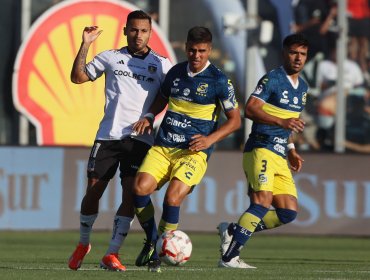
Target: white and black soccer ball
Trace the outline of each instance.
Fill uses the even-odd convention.
[[[186,263],[189,259],[191,255],[192,249],[192,243],[190,239],[187,234],[182,231],[178,230],[172,230],[165,232],[161,235],[156,244],[157,253],[158,253],[161,260],[168,265],[175,266],[182,265]]]

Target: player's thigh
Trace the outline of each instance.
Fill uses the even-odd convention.
[[[141,165],[137,173],[146,173],[152,176],[154,179],[158,188],[160,188],[169,180],[170,176],[170,165],[171,163],[169,158],[168,149],[158,146],[154,146],[150,148]]]
[[[189,150],[182,150],[174,161],[174,165],[171,173],[170,178],[176,178],[188,186],[190,192],[190,187],[199,184],[203,177],[206,171],[207,167],[207,155],[203,152],[192,152]]]
[[[110,141],[104,141],[96,140],[91,150],[88,162],[87,169],[87,177],[90,179],[98,179],[102,181],[109,181],[114,176],[119,165],[119,161],[117,155],[118,153],[117,149],[120,144],[118,140]]]
[[[135,176],[147,153],[151,146],[141,141],[134,139],[128,137],[122,140],[121,140],[119,157],[120,167],[120,176],[121,180],[127,177],[135,177]],[[122,184],[122,186],[127,186],[127,184]]]
[[[280,168],[276,170],[274,186],[273,193],[274,196],[281,195],[286,195],[291,196],[297,199],[298,195],[297,196],[297,191],[293,177],[288,165],[287,161],[285,159],[281,158],[281,160],[278,160],[277,163],[280,167]]]
[[[250,189],[254,192],[262,191],[266,191],[273,192],[274,183],[275,167],[274,161],[273,159],[274,153],[266,149],[262,148],[258,148],[243,154],[243,167],[248,183]]]

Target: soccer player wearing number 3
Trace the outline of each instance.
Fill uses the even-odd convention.
[[[109,183],[119,167],[122,190],[122,202],[116,213],[114,220],[112,237],[107,251],[100,264],[102,268],[117,271],[123,271],[127,268],[121,264],[118,252],[130,228],[134,216],[134,212],[132,191],[134,179],[138,168],[154,140],[153,134],[137,135],[133,130],[133,124],[145,115],[156,96],[167,72],[172,66],[168,59],[160,56],[147,46],[151,33],[151,17],[142,11],[134,11],[128,14],[124,34],[127,38],[127,46],[117,50],[108,50],[99,54],[90,62],[86,65],[86,57],[90,46],[102,32],[97,26],[86,27],[83,32],[82,44],[75,59],[71,73],[71,81],[78,84],[90,81],[94,81],[105,74],[105,102],[104,115],[99,127],[94,144],[91,150],[87,168],[88,183],[85,195],[81,203],[80,220],[80,238],[79,243],[68,262],[69,268],[75,270],[79,269],[85,256],[90,250],[90,235],[99,210],[99,201]]]
[[[238,268],[256,268],[247,264],[239,258],[240,251],[255,231],[274,228],[293,221],[297,214],[297,191],[286,158],[287,157],[292,171],[300,171],[303,160],[297,153],[292,142],[292,132],[298,133],[304,130],[304,121],[299,116],[305,105],[308,86],[299,75],[306,62],[309,42],[301,35],[294,34],[286,37],[283,42],[283,65],[263,76],[258,83],[257,87],[248,100],[245,107],[245,116],[253,121],[252,130],[246,143],[243,156],[243,166],[248,182],[248,193],[251,202],[249,208],[240,217],[237,223],[220,223],[218,227],[221,243],[221,258],[218,263],[219,267]]]
[[[206,172],[208,159],[213,149],[213,145],[239,128],[241,122],[240,113],[232,84],[222,72],[209,62],[208,58],[210,54],[212,45],[212,34],[206,27],[195,27],[189,30],[186,43],[186,49],[187,61],[175,65],[167,74],[159,95],[150,110],[150,114],[135,124],[134,128],[140,134],[152,129],[153,116],[157,114],[168,104],[168,108],[161,124],[153,146],[149,151],[138,171],[135,181],[134,192],[135,211],[139,221],[146,234],[147,241],[137,259],[138,263],[148,262],[149,269],[154,272],[160,272],[160,261],[155,250],[155,243],[160,233],[178,228],[180,206],[186,195],[190,193],[193,187],[199,183]],[[158,232],[154,218],[154,209],[149,195],[169,181],[163,204],[163,209]],[[219,115],[222,109],[228,119],[218,127]]]

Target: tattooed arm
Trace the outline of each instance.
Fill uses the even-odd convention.
[[[85,71],[87,53],[92,42],[101,34],[102,30],[98,30],[98,26],[93,26],[89,27],[85,27],[84,32],[83,30],[82,42],[80,48],[74,61],[71,73],[71,81],[78,84],[83,83],[90,80],[88,76]]]

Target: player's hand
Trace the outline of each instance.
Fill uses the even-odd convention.
[[[139,135],[146,133],[150,134],[153,130],[153,122],[150,122],[147,117],[146,119],[145,117],[134,123],[133,127],[133,131]]]
[[[200,151],[206,149],[212,145],[206,136],[198,134],[195,135],[190,138],[192,139],[189,144],[189,150],[197,152],[198,151]]]
[[[303,132],[305,126],[305,122],[301,119],[297,118],[290,118],[288,119],[284,119],[282,122],[282,127],[286,129],[289,129],[297,133],[302,132]]]
[[[83,34],[82,39],[84,43],[91,43],[101,34],[103,30],[98,30],[98,26],[91,26],[89,27],[85,27],[83,31]]]
[[[288,159],[290,167],[291,170],[295,172],[299,172],[301,170],[304,159],[297,153],[295,149],[290,149],[292,150],[288,151]]]

